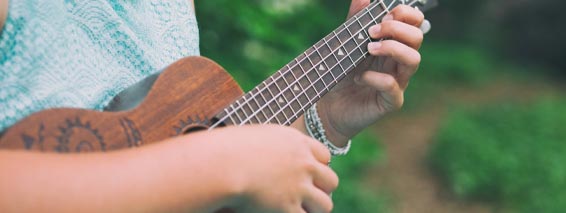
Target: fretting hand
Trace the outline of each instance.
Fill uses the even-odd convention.
[[[408,85],[409,80],[416,71],[420,63],[421,58],[418,51],[423,40],[423,33],[419,28],[424,19],[423,13],[418,10],[406,5],[400,5],[393,9],[383,20],[381,24],[374,25],[369,28],[369,34],[375,41],[368,44],[368,49],[371,56],[365,59],[354,69],[353,74],[342,81],[319,101],[318,109],[330,140],[338,146],[345,144],[348,139],[352,137],[364,128],[370,125],[389,112],[399,109],[402,105],[404,100],[404,92]],[[349,17],[369,5],[369,0],[353,0],[350,8]],[[389,40],[376,41],[385,37]]]

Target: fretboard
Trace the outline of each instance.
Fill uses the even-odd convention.
[[[392,0],[373,1],[369,6],[358,13],[285,66],[235,102],[223,110],[217,117],[223,123],[236,125],[251,124],[263,124],[270,123],[284,125],[288,125],[292,123],[354,69],[363,59],[369,56],[367,46],[371,39],[368,33],[368,28],[373,25],[378,24],[391,8],[406,1]]]

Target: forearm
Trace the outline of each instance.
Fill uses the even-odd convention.
[[[187,211],[191,212],[206,211],[228,202],[231,195],[230,187],[221,173],[203,162],[210,162],[212,152],[204,152],[199,149],[201,137],[197,136],[191,138],[195,143],[187,142],[176,139],[137,149],[109,153],[74,155],[43,154],[5,151],[0,153],[0,207],[2,212],[35,212],[48,210],[54,212],[154,212]],[[193,151],[183,151],[179,149],[187,149]]]

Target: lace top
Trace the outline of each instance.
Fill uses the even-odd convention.
[[[183,57],[199,54],[197,24],[192,6],[188,0],[142,0],[138,1],[108,0],[17,0],[9,2],[8,16],[0,38],[0,132],[33,112],[55,107],[70,107],[87,108],[100,110],[121,90]]]

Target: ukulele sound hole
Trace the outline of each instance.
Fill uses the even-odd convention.
[[[198,131],[207,130],[208,128],[208,126],[200,125],[197,124],[193,125],[188,125],[187,127],[183,128],[182,133],[183,135],[196,132]]]

